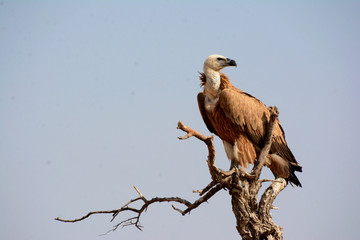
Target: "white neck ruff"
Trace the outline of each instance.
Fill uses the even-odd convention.
[[[209,68],[205,68],[204,66],[204,73],[206,77],[206,82],[204,87],[204,91],[207,96],[213,98],[217,98],[218,92],[220,88],[220,81],[221,83],[220,76],[220,72],[218,71],[213,70]]]

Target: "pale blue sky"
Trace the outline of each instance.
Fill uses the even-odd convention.
[[[205,146],[195,138],[180,142],[176,137],[183,134],[175,128],[179,120],[208,135],[197,108],[196,95],[200,91],[198,76],[205,58],[210,54],[217,53],[236,60],[239,67],[224,69],[234,85],[252,94],[268,105],[277,105],[289,145],[303,168],[303,174],[297,174],[304,188],[289,187],[278,196],[275,203],[280,209],[272,212],[275,221],[284,228],[284,239],[357,239],[360,189],[358,152],[360,87],[360,1],[141,1],[137,3],[120,1],[13,1],[1,0],[0,8],[0,239],[44,240],[81,239],[239,239],[228,192],[222,191],[189,215],[182,216],[166,204],[153,205],[142,217],[143,233],[130,226],[102,237],[97,236],[110,229],[117,222],[109,223],[110,216],[95,216],[81,223],[69,224],[54,221],[54,217],[73,218],[81,216],[92,210],[109,210],[119,208],[130,199],[138,196],[131,186],[136,185],[148,198],[159,196],[178,196],[193,201],[198,197],[191,190],[203,188],[210,180],[205,160],[207,155]],[[221,140],[217,139],[217,166],[228,169],[229,163],[225,156]],[[117,221],[123,220],[130,215],[118,216]],[[264,176],[272,176],[267,169]]]

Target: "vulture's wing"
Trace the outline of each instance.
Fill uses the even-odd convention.
[[[262,149],[263,142],[270,116],[270,113],[266,105],[259,100],[249,94],[235,88],[224,89],[219,96],[219,103],[227,118],[235,125],[241,128],[241,130],[245,132],[255,145]],[[274,139],[271,148],[271,153],[276,153],[288,161],[297,165],[297,161],[286,144],[284,132],[278,119],[273,132]]]

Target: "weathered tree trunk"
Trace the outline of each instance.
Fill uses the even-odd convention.
[[[250,176],[245,170],[236,171],[232,178],[232,185],[236,187],[230,189],[232,208],[236,218],[236,228],[244,240],[272,239],[277,240],[281,240],[283,229],[274,223],[271,216],[270,211],[273,207],[273,203],[277,195],[286,187],[287,183],[282,177],[275,180],[258,180],[271,146],[274,123],[278,115],[278,110],[275,106],[274,108],[270,108],[271,112],[271,116],[264,145],[259,157],[252,170]],[[264,192],[258,204],[257,197],[263,181],[272,181],[272,183]]]
[[[286,180],[279,178],[268,187],[263,194],[259,203],[256,202],[256,196],[249,193],[247,186],[254,184],[244,180],[238,180],[238,184],[243,187],[241,190],[237,189],[230,190],[232,207],[236,220],[236,228],[244,240],[273,239],[279,240],[282,239],[282,228],[274,223],[270,214],[270,210],[272,209],[272,204],[276,196],[286,185]]]

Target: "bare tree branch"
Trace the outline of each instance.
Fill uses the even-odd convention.
[[[111,210],[109,211],[94,211],[90,212],[82,217],[81,218],[73,219],[74,220],[63,219],[59,217],[55,218],[55,220],[63,222],[69,222],[73,223],[84,220],[85,219],[91,216],[91,215],[98,214],[111,214],[111,213],[113,214],[119,210]]]
[[[253,168],[251,172],[251,175],[255,175],[256,180],[258,180],[263,166],[264,166],[266,160],[266,156],[267,156],[270,150],[271,145],[273,136],[273,131],[275,124],[275,122],[279,114],[278,108],[275,106],[273,107],[269,107],[270,113],[271,113],[270,118],[268,125],[268,129],[266,133],[264,142],[264,146],[257,161],[255,163]]]
[[[177,197],[156,197],[149,200],[144,197],[137,187],[134,186],[134,188],[140,196],[140,197],[131,200],[119,209],[107,211],[96,211],[90,212],[84,216],[80,218],[74,219],[73,220],[63,219],[59,217],[55,218],[55,220],[63,222],[69,222],[73,223],[84,220],[92,215],[97,214],[112,214],[111,222],[117,217],[120,212],[130,211],[138,214],[134,217],[129,218],[115,225],[111,231],[115,231],[119,226],[124,226],[122,227],[133,225],[140,230],[142,230],[142,227],[140,223],[140,219],[141,215],[150,205],[154,203],[169,202],[174,202],[179,203],[188,207],[184,210],[181,210],[172,205],[174,209],[184,215],[188,213],[192,210],[196,208],[200,205],[208,200],[217,192],[223,188],[218,184],[210,190],[202,197],[197,200],[193,203],[181,198]],[[134,208],[128,206],[133,203],[138,201],[142,201],[143,205],[139,208]]]
[[[197,200],[186,209],[183,211],[179,210],[181,209],[175,208],[173,205],[173,208],[179,212],[183,215],[184,215],[191,212],[190,211],[196,208],[201,204],[208,201],[206,200],[208,200],[215,194],[220,190],[223,188],[221,184],[218,184],[212,188],[202,197]]]
[[[76,222],[81,221],[95,214],[112,214],[112,222],[121,212],[132,212],[136,215],[116,224],[111,231],[115,231],[119,227],[131,226],[132,225],[141,230],[140,218],[142,214],[151,204],[155,203],[168,202],[176,203],[186,206],[184,210],[172,205],[173,209],[183,215],[185,215],[203,203],[206,202],[219,191],[224,188],[228,189],[231,196],[232,207],[236,220],[236,228],[243,239],[274,239],[278,240],[282,239],[282,228],[274,223],[270,214],[270,210],[274,209],[273,204],[276,197],[287,185],[286,180],[281,178],[274,180],[263,179],[259,181],[259,177],[272,143],[272,132],[279,113],[277,107],[270,107],[269,109],[271,114],[269,123],[264,141],[264,145],[258,159],[255,163],[250,173],[243,169],[233,168],[229,171],[223,171],[215,166],[215,157],[216,153],[213,141],[213,136],[206,136],[180,122],[177,128],[185,132],[185,136],[179,137],[180,140],[184,140],[194,136],[205,143],[208,149],[208,156],[207,163],[212,180],[203,190],[194,190],[193,193],[199,193],[200,198],[192,203],[184,199],[177,197],[155,197],[149,200],[145,198],[138,188],[134,186],[135,191],[138,193],[139,197],[131,200],[119,209],[107,211],[93,211],[80,218],[68,220],[57,217],[55,220],[63,222]],[[273,182],[263,193],[259,202],[257,200],[258,193],[263,182]],[[142,206],[138,208],[130,207],[134,202],[142,202]]]

